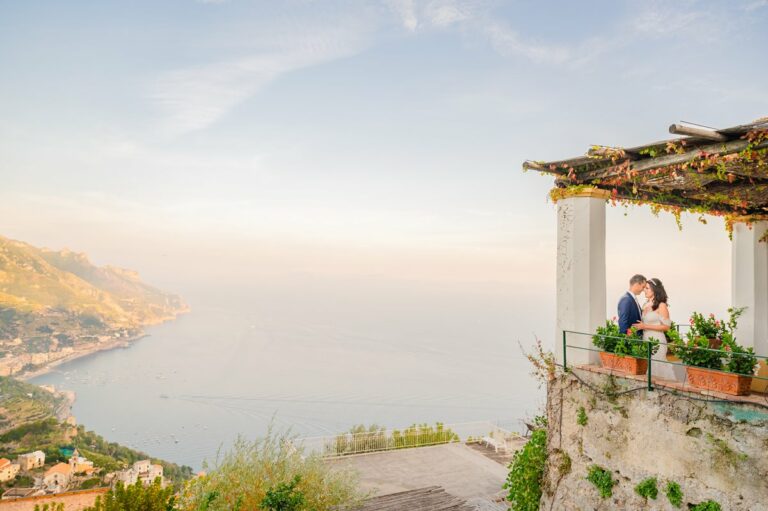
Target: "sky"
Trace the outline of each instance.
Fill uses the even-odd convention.
[[[331,1],[171,0],[156,2],[0,0],[0,234],[39,245],[85,251],[97,263],[135,268],[151,282],[182,292],[194,282],[235,282],[305,274],[330,279],[368,278],[458,287],[493,283],[520,295],[532,294],[543,318],[554,313],[555,206],[546,198],[552,179],[520,170],[523,160],[554,160],[583,154],[593,144],[629,146],[668,138],[667,125],[682,120],[723,128],[768,115],[768,67],[762,65],[768,41],[768,0],[571,2],[450,0]],[[664,280],[678,310],[725,308],[729,298],[730,244],[719,219],[702,225],[688,218],[681,233],[669,216],[654,217],[645,209],[608,208],[608,300],[621,293],[629,276],[638,271]],[[549,335],[549,325],[534,327]]]

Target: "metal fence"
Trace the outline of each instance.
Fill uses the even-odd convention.
[[[446,424],[438,423],[434,426],[425,424],[417,425],[401,429],[381,429],[373,431],[340,433],[336,435],[308,437],[295,440],[294,444],[308,454],[317,454],[323,457],[336,457],[452,443],[480,441],[491,439],[493,443],[506,447],[510,441],[521,438],[520,434],[501,427],[496,420]]]
[[[562,347],[563,367],[568,370],[568,350],[572,349],[599,353],[604,351],[592,345],[592,337],[598,337],[606,339],[626,340],[628,336],[615,336],[564,330],[562,336]],[[645,356],[641,359],[647,361],[646,386],[648,390],[654,390],[653,375],[653,368],[659,364],[667,364],[683,368],[700,368],[696,366],[688,365],[680,361],[653,359],[653,349],[654,341],[645,340],[638,337],[632,341],[646,344]],[[720,349],[698,347],[694,348],[703,352],[723,353],[723,357],[755,357],[759,360],[768,360],[768,355],[749,353],[742,353],[724,352]],[[768,381],[768,377],[752,374],[740,373],[719,369],[705,368],[709,371],[725,374],[750,377],[754,379]],[[590,347],[579,346],[568,343],[568,336],[575,336],[588,337]],[[667,345],[674,347],[673,343]],[[624,355],[630,357],[632,355]]]

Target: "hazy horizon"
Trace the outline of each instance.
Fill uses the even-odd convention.
[[[766,39],[767,2],[594,2],[590,4],[483,1],[268,2],[225,0],[121,3],[4,2],[0,7],[0,153],[0,234],[34,244],[85,252],[98,264],[113,264],[138,270],[146,281],[188,298],[237,292],[255,287],[295,289],[321,282],[331,292],[354,294],[361,303],[373,303],[379,286],[454,297],[471,296],[474,289],[493,289],[502,294],[487,306],[506,307],[517,325],[512,343],[553,335],[555,208],[546,198],[553,180],[520,170],[523,159],[550,160],[583,154],[592,144],[633,145],[668,138],[667,125],[680,119],[720,127],[747,122],[768,113],[767,71],[760,63]],[[723,312],[730,300],[729,243],[720,219],[704,226],[687,217],[681,233],[670,216],[653,217],[647,209],[608,208],[608,314],[634,272],[662,278],[669,292],[673,318],[685,319],[691,310]]]

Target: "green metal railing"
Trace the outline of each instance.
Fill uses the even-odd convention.
[[[600,334],[580,332],[568,330],[564,330],[562,334],[563,360],[563,367],[567,372],[568,368],[568,349],[573,349],[600,353],[605,351],[592,346],[592,338],[597,336],[606,339],[626,340],[627,336],[613,336]],[[648,391],[653,391],[652,371],[654,364],[667,364],[675,366],[699,368],[714,372],[742,376],[747,376],[759,380],[764,380],[768,381],[768,377],[753,374],[739,373],[690,365],[674,361],[655,359],[653,357],[653,346],[657,341],[644,340],[638,337],[632,341],[645,343],[647,347],[645,359],[648,365],[646,387]],[[725,352],[720,349],[697,347],[694,349],[698,350],[723,354],[723,358],[727,356],[756,357],[758,361],[763,360],[768,361],[768,355],[764,355],[751,353],[741,353]],[[589,338],[590,347],[579,346],[568,344],[568,335],[575,336],[585,336]],[[670,343],[668,345],[674,349],[675,345]],[[631,357],[633,355],[618,355]]]

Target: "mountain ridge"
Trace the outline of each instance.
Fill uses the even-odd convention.
[[[32,357],[25,364],[40,365],[32,360],[34,354],[60,351],[68,347],[74,350],[111,339],[135,338],[141,334],[143,327],[174,319],[177,315],[189,311],[188,307],[178,295],[166,292],[143,282],[136,271],[109,265],[99,266],[92,263],[86,254],[67,249],[57,250],[36,247],[28,243],[0,236],[0,366],[8,353],[20,360],[20,354]]]

